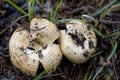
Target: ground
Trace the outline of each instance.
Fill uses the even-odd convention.
[[[56,16],[56,20],[54,23],[59,27],[61,27],[66,24],[60,23],[59,20],[71,19],[82,19],[82,15],[85,14],[90,16],[87,17],[88,23],[94,26],[95,26],[95,30],[97,37],[97,43],[96,54],[92,56],[90,60],[82,64],[75,64],[69,61],[64,57],[63,58],[58,67],[56,71],[50,75],[44,74],[41,78],[41,80],[119,80],[120,78],[120,46],[119,48],[120,42],[120,6],[116,6],[117,4],[119,5],[120,1],[118,0],[63,0],[61,5],[58,10]],[[19,27],[28,28],[30,22],[30,18],[27,16],[22,16],[24,15],[7,2],[8,0],[3,0],[1,1],[0,2],[0,80],[32,80],[36,78],[37,77],[34,77],[28,76],[13,66],[10,59],[9,50],[8,46],[10,38],[15,29]],[[57,2],[57,0],[36,0],[34,11],[34,16],[32,13],[32,17],[41,17],[50,20],[50,13],[55,10]],[[28,7],[26,0],[11,0],[16,4],[27,12],[28,10],[27,5]],[[94,20],[91,19],[92,16]],[[108,7],[106,6],[111,5]],[[99,10],[104,9],[101,11]],[[94,22],[97,21],[98,23]],[[110,3],[113,2],[113,4]],[[37,73],[40,74],[40,72]]]

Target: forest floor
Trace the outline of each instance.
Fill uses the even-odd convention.
[[[62,0],[64,1],[60,0],[57,1],[62,1],[62,4],[57,8],[59,8],[56,15],[55,13],[55,19],[50,18],[50,14],[56,9],[57,0],[36,0],[34,8],[34,15],[27,17],[29,16],[24,16],[25,14],[20,12],[12,5],[7,1],[11,1],[9,0],[1,0],[0,3],[0,80],[35,80],[36,77],[34,77],[28,76],[15,67],[13,65],[11,62],[9,52],[9,41],[12,34],[18,27],[28,27],[30,23],[30,18],[36,17],[40,17],[45,18],[49,20],[54,20],[53,22],[58,26],[63,26],[64,24],[65,23],[60,23],[59,20],[74,19],[83,19],[83,17],[90,22],[91,25],[95,26],[95,30],[97,37],[97,43],[96,54],[92,56],[92,58],[88,61],[82,64],[75,64],[69,61],[64,57],[63,56],[62,60],[57,68],[57,70],[50,75],[46,74],[42,75],[43,76],[39,79],[42,80],[120,80],[120,29],[120,1],[118,0]],[[28,12],[28,4],[30,0],[20,0],[10,0],[13,2],[16,4],[26,12]],[[87,15],[87,17],[85,16],[83,15]],[[41,72],[37,73],[40,74],[40,73]]]

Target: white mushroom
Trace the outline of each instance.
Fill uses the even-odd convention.
[[[43,66],[45,70],[49,73],[54,72],[56,68],[60,62],[62,57],[61,51],[60,50],[59,45],[52,43],[60,36],[59,32],[56,27],[53,23],[45,19],[39,19],[33,18],[30,25],[30,30],[27,31],[27,30],[20,28],[15,31],[11,37],[10,41],[9,42],[9,46],[10,58],[14,66],[21,70],[24,74],[25,73],[30,76],[35,76],[37,72],[39,65],[42,64],[41,66]]]
[[[61,34],[59,41],[61,49],[65,57],[66,57],[71,61],[75,63],[82,63],[86,62],[89,58],[95,51],[97,40],[96,41],[96,36],[92,28],[92,27],[89,26],[84,22],[80,20],[72,20],[67,23],[66,24],[66,30],[61,30],[60,32],[60,36]]]

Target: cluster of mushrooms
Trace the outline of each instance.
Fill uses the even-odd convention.
[[[69,60],[74,63],[83,63],[87,61],[94,52],[95,54],[96,42],[97,44],[96,36],[92,28],[93,27],[88,26],[87,23],[84,22],[80,20],[76,19],[71,20],[66,23],[65,30],[58,30],[58,29],[55,24],[45,19],[41,19],[33,18],[31,21],[30,25],[29,30],[24,29],[22,28],[18,28],[18,29],[14,31],[9,42],[9,49],[10,57],[11,61],[15,67],[19,69],[24,73],[30,76],[36,76],[37,71],[40,64],[49,74],[56,70],[56,69],[60,62],[62,58],[62,54],[63,55]],[[58,44],[55,43],[55,41],[58,41]]]

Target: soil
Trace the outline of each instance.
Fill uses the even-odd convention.
[[[92,80],[93,76],[97,73],[99,68],[104,65],[106,65],[105,66],[103,70],[95,79],[96,80],[120,80],[120,33],[120,8],[115,8],[115,9],[108,13],[106,17],[104,19],[100,19],[102,13],[98,14],[95,18],[98,22],[99,25],[97,27],[98,30],[105,35],[110,33],[112,32],[116,34],[107,38],[103,38],[99,35],[96,32],[97,38],[97,44],[96,55],[92,55],[94,56],[88,61],[82,64],[75,64],[69,61],[64,57],[63,58],[61,62],[57,68],[57,70],[50,75],[46,74],[42,76],[40,80],[88,80]],[[12,34],[18,27],[28,28],[30,22],[29,18],[21,13],[3,0],[1,0],[0,3],[0,80],[33,80],[35,77],[28,76],[15,67],[13,65],[11,62],[9,52],[9,41]],[[90,16],[104,6],[108,5],[112,0],[63,0],[62,5],[59,9],[57,13],[56,19],[58,20],[63,19],[72,19],[70,18],[78,19],[82,19],[82,14],[90,15]],[[40,0],[36,0],[35,8],[35,12],[33,16],[34,17],[41,17],[45,18],[49,20],[50,18],[50,12],[54,10],[55,8],[56,0],[45,0],[45,2],[44,3],[40,5],[37,1],[41,1]],[[107,58],[111,52],[114,46],[111,45],[111,39],[115,39],[116,40],[118,45],[115,53],[109,61],[108,63]],[[28,8],[27,5],[26,0],[12,0],[13,2],[22,8],[27,12]],[[64,23],[56,23],[57,27],[61,27],[65,25]],[[85,76],[87,72],[87,79],[85,79]],[[91,22],[90,24],[94,25],[95,24]],[[118,0],[117,3],[120,3],[120,1]],[[39,71],[38,74],[40,73]]]

